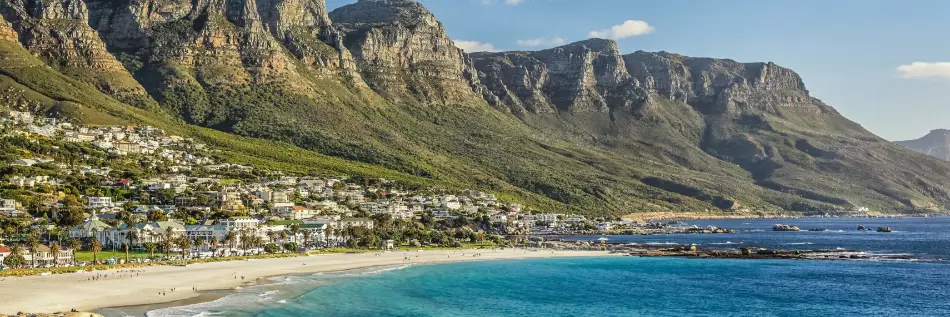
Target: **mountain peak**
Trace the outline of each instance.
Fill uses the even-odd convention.
[[[926,154],[945,160],[950,160],[950,130],[946,129],[933,129],[926,135],[918,139],[903,141],[896,141],[896,143],[918,152]]]
[[[417,2],[410,0],[361,0],[355,3],[342,6],[330,12],[330,19],[336,23],[351,24],[370,24],[399,22],[411,25],[428,22],[436,22],[433,14],[423,6]]]
[[[605,48],[618,50],[618,45],[615,40],[598,38],[592,38],[588,39],[569,43],[555,48],[571,47],[580,46],[588,47],[594,50],[600,50]]]

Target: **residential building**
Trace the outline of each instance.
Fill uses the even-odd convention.
[[[297,220],[306,219],[314,217],[317,213],[313,210],[307,207],[303,206],[297,206],[295,205],[293,206],[282,207],[278,208],[278,215],[290,219]]]
[[[221,220],[220,224],[233,229],[257,228],[260,225],[260,220],[245,216],[236,216]]]
[[[113,205],[111,197],[101,197],[87,196],[87,207],[95,209],[101,208],[112,207]]]
[[[59,251],[58,256],[54,256],[49,247],[45,245],[40,244],[36,250],[25,250],[24,258],[26,259],[27,263],[33,263],[33,260],[39,266],[55,265],[60,266],[66,265],[73,262],[72,257],[72,252],[64,248]]]
[[[366,227],[370,229],[374,228],[374,220],[367,218],[349,218],[338,221],[338,228],[358,227],[356,226]]]

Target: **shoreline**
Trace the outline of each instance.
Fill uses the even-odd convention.
[[[520,249],[469,249],[461,250],[404,251],[372,253],[317,255],[284,258],[218,262],[193,264],[186,267],[168,266],[158,266],[135,269],[134,273],[127,269],[38,276],[10,277],[0,279],[0,294],[5,294],[0,300],[0,314],[15,314],[19,312],[46,313],[75,310],[88,311],[105,308],[138,306],[176,302],[201,296],[203,291],[232,291],[237,287],[244,287],[250,282],[275,276],[324,272],[334,272],[373,267],[404,264],[446,263],[485,260],[568,257],[611,256],[607,251],[535,251]],[[110,278],[89,281],[90,277],[106,275]]]
[[[143,315],[150,311],[168,308],[178,307],[211,302],[237,293],[245,289],[257,287],[265,287],[269,285],[277,285],[281,282],[274,281],[273,278],[301,275],[307,275],[314,274],[315,272],[304,273],[284,274],[261,277],[254,281],[243,284],[242,286],[228,289],[223,289],[200,291],[198,296],[175,301],[151,304],[107,307],[98,308],[91,310],[94,313],[103,314],[108,317],[113,313],[121,312],[125,316],[136,316]],[[329,274],[347,274],[371,271],[377,269],[394,268],[402,266],[422,266],[501,260],[515,260],[528,259],[522,258],[499,259],[495,258],[491,259],[475,259],[468,261],[421,262],[415,263],[388,264],[369,266],[336,271],[320,271],[315,273]],[[622,254],[604,254],[598,256],[618,256]],[[552,257],[532,257],[532,259],[544,259]]]

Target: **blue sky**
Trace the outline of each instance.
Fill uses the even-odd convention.
[[[588,39],[593,32],[601,36],[615,37],[623,53],[664,50],[690,56],[728,58],[743,62],[771,61],[794,70],[800,74],[811,93],[876,134],[893,141],[917,138],[936,128],[950,128],[950,62],[950,0],[799,0],[795,1],[745,0],[654,0],[648,1],[626,0],[421,0],[445,26],[449,36],[470,49],[517,50],[543,49],[562,43]],[[330,10],[355,0],[326,0]]]

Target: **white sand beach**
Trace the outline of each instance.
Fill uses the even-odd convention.
[[[338,271],[377,266],[418,263],[456,262],[479,260],[561,257],[606,256],[607,252],[589,251],[531,251],[509,249],[499,250],[396,251],[377,254],[373,253],[317,255],[300,257],[192,264],[186,267],[160,266],[136,269],[137,273],[114,271],[101,271],[54,275],[0,278],[0,314],[14,314],[18,312],[56,312],[74,309],[85,311],[99,308],[163,303],[196,297],[200,294],[192,290],[231,289],[264,277],[288,274]],[[96,275],[108,275],[107,279],[89,280]],[[478,252],[481,256],[472,256]]]

